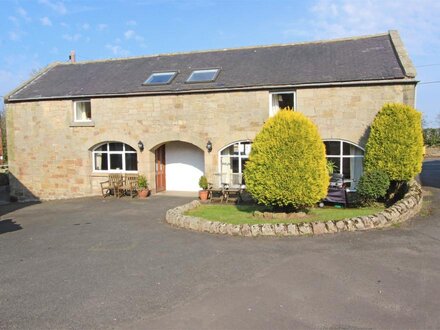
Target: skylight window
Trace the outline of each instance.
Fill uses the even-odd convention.
[[[144,83],[144,85],[166,84],[169,84],[173,79],[176,75],[178,73],[174,71],[172,72],[160,72],[152,73],[149,77]]]
[[[219,72],[219,69],[207,69],[205,70],[194,70],[189,77],[186,82],[190,83],[205,82],[210,82],[214,81],[217,77]]]

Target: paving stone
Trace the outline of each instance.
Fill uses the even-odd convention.
[[[321,222],[313,222],[312,225],[313,229],[313,233],[316,235],[327,233],[327,229],[325,223]]]
[[[335,224],[338,230],[339,231],[343,231],[347,229],[346,224],[343,220],[340,220],[335,223]]]
[[[303,223],[298,225],[299,232],[303,235],[308,235],[313,233],[311,225],[308,223]]]
[[[221,223],[219,227],[219,233],[222,234],[227,234],[227,224],[223,223]]]
[[[259,225],[252,225],[251,228],[251,232],[252,236],[256,237],[257,236],[261,235],[261,229]]]
[[[287,235],[287,229],[285,224],[275,224],[275,231],[276,235],[283,236]]]
[[[290,235],[299,235],[299,233],[298,226],[295,224],[288,224],[287,227],[287,233]]]
[[[262,235],[267,236],[273,236],[275,235],[275,231],[273,225],[267,224],[263,224],[261,230]]]
[[[332,221],[327,221],[326,223],[327,231],[330,233],[336,233],[338,230],[334,222]]]
[[[353,221],[350,219],[345,221],[347,228],[348,231],[355,231],[356,229],[356,228]]]
[[[353,220],[354,225],[356,229],[361,230],[365,229],[365,226],[363,221],[363,217],[358,217]]]
[[[246,237],[248,237],[252,236],[251,228],[250,225],[246,224],[243,224],[241,228],[241,234]]]

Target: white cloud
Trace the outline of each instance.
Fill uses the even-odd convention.
[[[106,24],[98,24],[97,29],[99,31],[103,31],[107,29],[108,27],[108,25]]]
[[[21,39],[21,33],[18,31],[10,31],[8,34],[10,40],[13,41],[17,41]]]
[[[61,37],[64,39],[68,41],[75,41],[73,42],[80,40],[81,38],[81,34],[77,33],[75,34],[65,34]]]
[[[44,26],[52,26],[52,24],[51,20],[47,17],[44,17],[40,19],[41,24]]]
[[[131,26],[136,26],[137,24],[138,23],[134,20],[130,20],[126,22],[126,25]]]
[[[105,47],[110,50],[113,54],[113,55],[118,56],[125,57],[129,55],[130,53],[128,50],[124,49],[119,45],[109,44],[108,43]]]
[[[20,7],[19,6],[16,10],[16,11],[20,17],[24,19],[25,21],[30,22],[31,20],[31,19],[28,14],[26,10],[24,8]]]
[[[47,6],[56,12],[61,15],[65,15],[67,13],[67,9],[63,2],[59,1],[41,0],[39,0],[39,3]]]
[[[146,46],[144,37],[143,37],[135,32],[134,30],[127,30],[126,32],[125,30],[124,36],[126,40],[133,40],[137,42],[138,46],[143,47],[141,48],[145,48],[148,46]],[[115,41],[119,43],[121,41],[118,39]]]
[[[8,18],[13,24],[17,26],[19,25],[19,21],[18,21],[17,17],[13,16],[9,16]]]
[[[135,32],[132,30],[127,30],[124,34],[124,36],[126,39],[130,39],[134,37],[135,36]]]
[[[370,0],[366,1],[356,0],[319,0],[311,8],[313,21],[306,22],[313,27],[305,33],[314,39],[323,39],[370,34],[385,32],[391,29],[398,29],[404,41],[411,53],[416,54],[421,54],[431,50],[434,45],[440,46],[440,25],[437,20],[440,15],[440,2],[436,0],[407,0],[404,4],[393,0]],[[286,31],[294,33],[296,28],[292,27]],[[297,30],[304,30],[298,26],[305,22],[298,22]]]

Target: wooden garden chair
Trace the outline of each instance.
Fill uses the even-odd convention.
[[[138,190],[138,174],[126,174],[125,177],[123,184],[117,189],[119,190],[118,195],[120,194],[124,195],[129,193],[131,198],[132,198],[137,194]]]
[[[224,195],[224,188],[222,187],[213,187],[215,186],[211,183],[208,183],[209,198],[208,196],[208,198],[211,203],[214,201],[219,201],[221,204],[223,201],[225,196]]]
[[[119,193],[118,191],[119,187],[123,184],[123,178],[122,174],[118,173],[113,173],[108,175],[108,180],[100,183],[102,195],[105,197],[109,196],[113,191],[113,193],[116,198]]]

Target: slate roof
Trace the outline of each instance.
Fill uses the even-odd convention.
[[[17,89],[6,97],[6,101],[54,98],[71,98],[85,96],[94,96],[138,94],[176,93],[196,91],[211,91],[241,88],[264,88],[326,83],[335,83],[379,80],[402,79],[408,78],[393,44],[390,33],[373,36],[339,40],[298,44],[255,47],[150,56],[135,58],[73,63],[57,63],[29,82]],[[209,83],[184,83],[194,69],[220,68],[221,70],[216,80]],[[155,71],[169,71],[174,70],[179,72],[175,79],[169,85],[144,86],[143,82]]]

